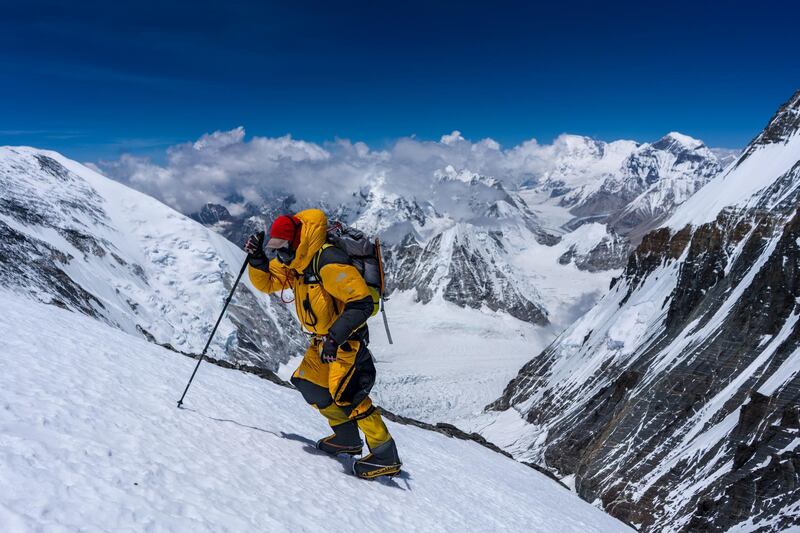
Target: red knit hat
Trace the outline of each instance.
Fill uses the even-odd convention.
[[[291,242],[295,249],[299,243],[300,231],[301,222],[295,217],[290,215],[283,215],[276,218],[271,227],[269,232],[270,240],[266,246],[270,248],[279,248],[285,245],[285,242]]]

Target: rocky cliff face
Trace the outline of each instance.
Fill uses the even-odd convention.
[[[500,412],[484,434],[491,440],[502,442],[520,459],[543,462],[563,476],[574,476],[576,491],[588,501],[599,501],[608,512],[651,531],[722,531],[738,525],[748,530],[777,531],[800,523],[800,425],[797,418],[800,393],[800,276],[800,135],[798,131],[800,91],[778,113],[728,172],[716,178],[681,207],[661,228],[647,234],[631,256],[624,271],[601,302],[522,369],[491,409]],[[525,422],[516,439],[499,435],[515,415]]]
[[[559,264],[567,264],[574,262],[577,268],[591,272],[607,271],[624,267],[627,261],[631,248],[629,241],[612,231],[604,236],[596,243],[589,247],[588,251],[581,251],[579,246],[573,245],[559,257]]]
[[[464,307],[479,309],[484,306],[493,311],[503,311],[521,320],[539,325],[548,325],[547,312],[537,291],[531,284],[526,287],[526,280],[507,261],[508,245],[500,231],[482,231],[474,227],[462,224],[436,235],[423,246],[409,237],[399,245],[391,248],[387,256],[393,288],[400,290],[415,290],[419,300],[427,304],[438,294],[446,300]]]
[[[0,286],[36,299],[97,318],[113,326],[185,352],[200,353],[245,256],[223,238],[151,198],[135,192],[51,151],[4,147],[0,149]],[[209,354],[236,363],[243,363],[274,369],[299,349],[301,340],[289,310],[255,294],[244,281],[238,289]],[[209,210],[204,216],[213,217],[216,224],[229,220],[221,210]]]

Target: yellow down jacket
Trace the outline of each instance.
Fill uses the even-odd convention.
[[[249,266],[248,271],[251,282],[259,290],[268,293],[273,293],[289,289],[293,291],[296,313],[304,329],[317,335],[325,335],[340,316],[347,304],[371,297],[369,289],[359,271],[353,265],[337,262],[329,262],[322,265],[318,273],[313,272],[312,262],[326,244],[328,220],[325,214],[316,208],[299,212],[294,216],[301,221],[301,235],[295,258],[289,265],[285,265],[273,258],[269,264],[269,273]],[[350,325],[344,337],[336,340],[343,341],[362,324]]]

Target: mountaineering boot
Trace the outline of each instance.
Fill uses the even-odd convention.
[[[356,461],[353,466],[353,471],[356,476],[365,479],[373,479],[382,476],[393,476],[399,474],[402,464],[399,458],[396,446],[394,440],[391,439],[376,447],[371,449],[371,453],[365,457]]]
[[[332,427],[334,434],[317,441],[316,445],[317,449],[332,455],[342,454],[355,455],[361,455],[363,443],[360,438],[358,427],[355,421],[348,421]]]

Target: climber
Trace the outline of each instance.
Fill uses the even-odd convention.
[[[253,285],[261,291],[268,293],[280,292],[282,300],[287,289],[293,292],[296,313],[303,327],[312,337],[302,361],[290,380],[309,404],[318,409],[330,424],[334,434],[317,441],[317,449],[330,454],[361,455],[363,446],[359,431],[364,433],[370,453],[354,462],[354,475],[366,479],[399,474],[401,465],[395,442],[369,396],[377,374],[369,348],[369,332],[366,321],[373,314],[374,302],[368,286],[346,252],[328,242],[328,219],[321,210],[309,209],[296,214],[278,216],[271,226],[267,243],[263,232],[250,236],[245,246],[248,257],[248,273]]]

